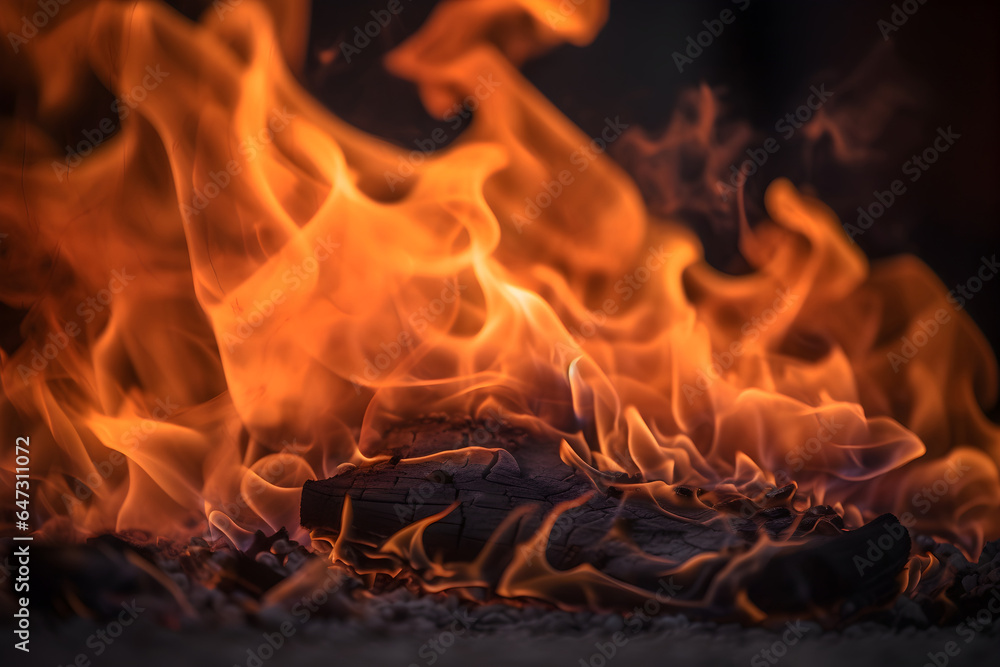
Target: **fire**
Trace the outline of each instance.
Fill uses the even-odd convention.
[[[73,4],[23,46],[18,57],[36,92],[34,108],[3,128],[3,194],[2,302],[23,314],[18,345],[2,351],[3,438],[31,435],[44,536],[74,539],[103,532],[135,530],[180,539],[219,530],[240,546],[257,530],[287,528],[296,540],[310,539],[297,520],[302,483],[386,456],[381,437],[394,426],[435,412],[483,420],[494,416],[563,444],[563,459],[581,467],[639,475],[653,492],[682,485],[755,493],[795,481],[802,502],[832,505],[852,527],[892,511],[913,531],[957,542],[971,554],[1000,532],[1000,431],[981,412],[996,400],[997,372],[993,352],[968,316],[947,300],[945,287],[919,259],[903,257],[870,265],[826,206],[779,180],[767,190],[768,220],[752,228],[742,220],[741,251],[754,271],[742,276],[723,275],[706,263],[699,240],[678,221],[652,217],[632,180],[605,152],[628,126],[612,117],[598,137],[586,136],[522,77],[516,65],[558,43],[587,44],[605,22],[608,7],[598,2],[443,2],[419,32],[386,58],[392,72],[415,83],[429,114],[444,120],[472,117],[448,147],[427,154],[395,147],[334,117],[301,88],[290,69],[302,60],[304,5],[236,0],[211,6],[196,23],[155,2]],[[114,97],[107,113],[66,150],[45,129],[73,114],[91,72]],[[430,562],[414,525],[387,547]],[[8,3],[0,15],[4,34],[20,25],[19,8]],[[13,448],[5,445],[3,480],[13,489]],[[505,586],[516,596],[541,570]]]

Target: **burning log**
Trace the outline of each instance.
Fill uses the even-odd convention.
[[[482,556],[480,576],[492,586],[500,584],[509,568],[522,569],[543,561],[560,573],[589,565],[628,588],[655,592],[667,575],[682,589],[674,601],[678,608],[699,607],[710,616],[736,613],[738,591],[746,590],[754,606],[766,612],[803,613],[818,606],[844,614],[889,601],[898,591],[897,577],[910,555],[910,536],[893,515],[886,515],[855,531],[843,531],[841,518],[827,506],[796,510],[791,502],[795,487],[777,489],[756,499],[731,494],[723,498],[682,486],[669,491],[670,502],[637,479],[593,477],[561,461],[550,444],[534,442],[523,435],[493,443],[493,448],[470,447],[428,454],[434,443],[462,442],[451,429],[418,429],[404,449],[418,458],[394,457],[364,468],[348,468],[330,479],[306,482],[302,492],[301,521],[306,528],[330,531],[354,548],[370,555],[380,552],[403,529],[422,522],[421,546],[432,562],[468,563]],[[717,580],[734,559],[748,563],[727,574],[726,585],[720,587]],[[350,502],[350,526],[341,525],[347,498]],[[764,549],[758,563],[748,555],[754,546]],[[761,545],[765,534],[777,545]],[[408,565],[418,571],[422,564],[411,559]],[[684,565],[699,556],[697,566]]]

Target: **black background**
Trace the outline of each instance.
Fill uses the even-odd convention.
[[[837,97],[851,77],[865,79],[854,97],[877,100],[879,84],[891,84],[910,93],[910,100],[896,103],[889,123],[871,145],[873,158],[862,166],[828,163],[807,171],[791,150],[767,165],[747,183],[748,199],[760,201],[766,184],[780,175],[809,186],[847,223],[857,219],[857,207],[871,204],[874,190],[886,191],[894,179],[903,178],[908,190],[857,242],[872,259],[909,251],[929,264],[949,289],[975,275],[982,257],[1000,253],[998,198],[998,38],[1000,3],[928,0],[885,40],[878,21],[889,20],[895,3],[869,0],[821,1],[752,1],[744,12],[729,0],[657,2],[612,2],[609,20],[595,41],[586,47],[562,46],[524,65],[523,73],[584,132],[595,137],[609,115],[657,132],[665,128],[681,92],[705,82],[720,92],[729,116],[747,121],[765,137],[774,134],[774,122],[804,102],[812,84],[826,83]],[[354,124],[408,147],[438,125],[424,113],[412,84],[395,79],[381,67],[382,55],[421,26],[434,3],[413,2],[351,63],[320,64],[317,54],[349,39],[354,27],[370,20],[369,10],[385,7],[378,1],[354,4],[349,11],[325,2],[314,5],[309,52],[303,83],[334,112]],[[995,349],[1000,349],[1000,278],[987,284],[966,306]],[[903,163],[932,143],[938,128],[951,126],[962,138],[913,184],[900,172]],[[728,7],[738,16],[681,74],[671,56]],[[735,251],[735,236],[695,225],[711,259]]]

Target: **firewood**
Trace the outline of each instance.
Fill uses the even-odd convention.
[[[669,573],[679,591],[669,604],[695,615],[724,616],[736,614],[738,593],[743,590],[761,611],[796,614],[819,608],[846,614],[888,601],[898,592],[897,577],[907,561],[911,545],[905,529],[889,514],[855,531],[843,531],[841,518],[827,506],[798,511],[792,505],[793,489],[778,489],[756,500],[737,495],[721,498],[683,487],[675,488],[671,504],[653,498],[635,478],[604,476],[597,480],[561,461],[553,444],[538,442],[523,434],[494,440],[493,447],[465,447],[453,427],[420,428],[406,437],[386,439],[386,448],[398,455],[365,468],[349,468],[329,479],[306,482],[302,491],[301,522],[304,527],[341,534],[345,498],[350,498],[352,521],[345,534],[348,542],[373,554],[395,534],[415,522],[443,514],[423,532],[423,549],[432,561],[469,563],[490,544],[491,559],[482,575],[495,585],[511,562],[538,559],[561,571],[587,564],[626,586],[656,592]],[[776,542],[755,567],[735,568],[723,586],[716,580],[725,566],[745,553],[765,535]],[[536,548],[532,539],[560,504],[572,501],[574,507],[562,506],[543,548]],[[694,568],[676,567],[706,553],[712,555]],[[635,597],[623,594],[620,600],[606,599],[603,604],[613,607]],[[445,443],[444,451],[429,455],[435,441]]]

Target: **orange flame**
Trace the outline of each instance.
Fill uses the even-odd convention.
[[[626,127],[609,117],[601,139],[586,136],[523,78],[515,64],[560,42],[588,43],[607,17],[606,3],[590,0],[569,11],[554,0],[443,2],[416,35],[387,57],[391,71],[416,83],[428,112],[444,120],[471,114],[472,122],[450,146],[429,155],[396,147],[338,120],[301,89],[283,59],[301,61],[294,32],[304,24],[302,5],[243,0],[192,22],[156,2],[96,2],[69,7],[19,53],[37,95],[33,118],[3,127],[2,179],[18,186],[1,196],[3,303],[26,311],[17,348],[3,353],[3,442],[28,434],[34,444],[31,468],[45,533],[68,529],[79,535],[139,528],[178,538],[218,529],[239,545],[255,529],[288,528],[298,540],[298,492],[304,482],[381,455],[381,436],[394,425],[436,412],[483,418],[499,409],[513,423],[566,442],[566,457],[603,471],[638,473],[649,482],[754,490],[795,480],[806,502],[833,504],[852,526],[890,510],[916,531],[960,542],[969,553],[1000,532],[1000,432],[981,412],[996,400],[996,363],[987,343],[966,314],[952,309],[941,283],[921,261],[906,256],[871,267],[827,207],[779,180],[766,193],[770,221],[742,230],[741,249],[754,272],[733,278],[708,266],[697,238],[679,223],[650,216],[633,181],[603,151]],[[67,157],[45,128],[71,113],[83,91],[83,72],[92,72],[113,95],[118,133]],[[548,575],[515,567],[503,584],[516,596]],[[22,20],[9,4],[0,13],[5,34]],[[390,547],[419,549],[417,526]],[[13,487],[14,455],[3,460],[5,486]],[[901,351],[901,339],[923,341],[913,355]]]

